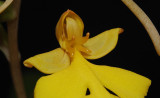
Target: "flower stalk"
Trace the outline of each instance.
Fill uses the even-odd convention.
[[[139,20],[142,24],[148,33],[148,34],[150,37],[157,53],[160,57],[160,36],[157,30],[152,22],[142,9],[132,0],[122,0],[122,1],[133,13]]]
[[[15,19],[12,20],[7,22],[8,38],[8,43],[10,58],[10,69],[12,78],[16,93],[17,97],[18,98],[26,98],[26,94],[25,93],[23,81],[22,76],[21,68],[20,64],[20,60],[18,46],[17,36],[18,34],[18,30],[19,14],[21,2],[21,0],[14,0],[13,3],[13,10],[15,10],[16,14],[17,15]]]

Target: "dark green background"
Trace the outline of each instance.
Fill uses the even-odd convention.
[[[91,37],[96,35],[106,30],[113,28],[119,27],[124,28],[125,32],[119,36],[119,40],[117,45],[115,49],[110,53],[104,57],[97,60],[91,61],[92,63],[113,66],[123,68],[137,73],[147,77],[151,79],[152,83],[149,90],[147,98],[153,98],[153,96],[159,96],[159,84],[160,72],[159,68],[160,64],[160,57],[156,53],[152,43],[146,31],[143,27],[139,21],[120,0],[107,0],[103,1],[99,0],[91,1],[84,1],[68,0],[64,1],[58,0],[59,1],[49,0],[22,0],[21,12],[20,13],[19,36],[18,34],[19,48],[21,55],[22,59],[21,60],[23,76],[28,98],[33,98],[33,92],[36,81],[40,77],[45,74],[40,73],[38,70],[25,68],[22,63],[26,59],[37,54],[46,52],[54,49],[59,47],[58,41],[56,40],[55,31],[55,27],[58,20],[62,13],[68,9],[70,9],[77,13],[82,19],[85,26],[84,30],[84,34],[90,31]],[[13,98],[14,94],[13,87],[9,70],[9,66],[2,53],[0,53],[1,73],[2,88],[0,89],[4,91],[2,95],[6,96],[1,98]],[[134,0],[147,14],[151,19],[160,32],[160,19],[159,8],[160,10],[159,2],[154,0]]]

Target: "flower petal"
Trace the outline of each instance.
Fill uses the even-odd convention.
[[[108,30],[88,40],[88,41],[83,45],[91,51],[92,52],[88,54],[84,54],[83,56],[88,59],[97,59],[101,57],[102,57],[107,54],[114,49],[117,43],[118,39],[119,32],[120,33],[124,32],[123,31],[123,29],[121,28],[117,28],[109,30]]]
[[[34,93],[34,98],[83,98],[87,97],[92,98],[118,98],[108,92],[101,84],[97,79],[93,73],[87,65],[88,64],[87,62],[80,53],[76,51],[74,57],[74,58],[70,66],[67,68],[54,74],[47,76],[45,76],[39,79],[36,85]],[[90,95],[86,95],[87,88],[91,91]]]
[[[84,80],[80,79],[75,72],[76,71],[70,70],[64,70],[59,72],[58,72],[54,74],[48,76],[44,76],[38,80],[38,81],[35,88],[34,94],[34,98],[65,98],[63,97],[68,98],[83,98],[81,97],[85,95],[85,90],[88,88],[83,84]]]
[[[64,71],[58,72],[54,74],[48,76],[44,76],[40,78],[36,84],[36,86],[34,92],[34,98],[119,98],[115,96],[106,91],[104,87],[99,84],[99,81],[98,83],[87,74],[86,75],[82,73],[80,74],[72,70],[66,70]],[[91,90],[91,94],[90,95],[86,95],[87,88],[89,88]],[[91,81],[90,82],[85,80],[85,78],[89,78],[87,79]],[[83,74],[83,78],[82,76]],[[80,76],[82,77],[79,77]]]
[[[70,60],[69,56],[65,53],[63,49],[59,48],[56,49],[49,52],[37,55],[30,58],[24,61],[24,64],[25,66],[30,68],[34,66],[36,68],[40,71],[47,74],[50,74],[61,70],[64,69],[70,65]]]
[[[130,71],[125,70],[120,68],[105,66],[90,65],[90,67],[101,82],[105,87],[109,89],[115,93],[121,98],[143,98],[147,95],[148,89],[151,84],[151,80],[150,80],[147,78]]]

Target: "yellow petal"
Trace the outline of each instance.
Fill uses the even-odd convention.
[[[117,43],[118,39],[119,32],[120,33],[124,32],[123,31],[123,29],[121,28],[117,28],[109,30],[108,30],[88,40],[84,45],[85,47],[91,51],[92,52],[88,54],[84,54],[84,57],[88,59],[97,59],[101,57],[102,57],[107,54],[114,49]]]
[[[37,55],[30,58],[24,61],[24,65],[27,67],[31,67],[30,68],[33,66],[39,70],[40,71],[47,74],[50,74],[61,70],[64,69],[70,65],[70,61],[69,56],[65,53],[63,49],[59,48],[56,49],[49,52]]]
[[[87,98],[85,97],[94,98],[116,98],[115,96],[111,94],[106,90],[105,89],[97,79],[87,65],[87,62],[80,53],[76,51],[74,57],[74,58],[70,66],[67,68],[54,74],[47,76],[45,76],[39,79],[36,85],[34,93],[34,98]],[[86,95],[87,87],[90,91],[90,95]]]
[[[147,93],[148,87],[150,86],[151,82],[150,80],[144,77],[132,72],[122,69],[113,67],[105,66],[98,66],[90,63],[86,60],[83,57],[78,51],[75,51],[75,55],[71,64],[72,65],[67,68],[54,74],[48,76],[44,76],[38,80],[38,81],[35,88],[34,94],[34,98],[120,98],[144,98],[144,97]],[[108,92],[104,87],[105,87],[116,93],[118,96],[113,95]],[[86,95],[87,88],[89,89],[90,93],[89,95]]]
[[[109,89],[115,93],[121,98],[143,98],[147,95],[148,89],[151,84],[151,80],[150,80],[147,78],[130,71],[125,70],[120,68],[105,66],[89,65],[90,67],[101,82],[105,87]]]

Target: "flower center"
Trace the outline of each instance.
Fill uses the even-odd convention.
[[[65,47],[63,47],[72,59],[72,57],[73,57],[75,49],[76,49],[81,52],[87,53],[87,54],[92,52],[83,45],[86,41],[87,43],[87,41],[89,38],[90,33],[89,32],[85,34],[87,35],[83,37],[79,36],[79,37],[74,35],[73,34],[71,39],[67,39],[66,37],[62,37],[65,43]]]

